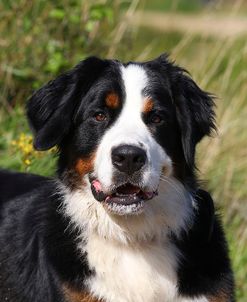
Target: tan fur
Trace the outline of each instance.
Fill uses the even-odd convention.
[[[78,291],[67,286],[64,286],[64,291],[66,299],[69,302],[102,302],[104,301],[100,299],[100,300],[94,297],[90,294],[85,291]]]
[[[92,155],[87,158],[81,158],[77,160],[75,167],[75,171],[81,176],[83,176],[87,174],[93,170],[94,161],[95,157],[95,153],[92,154]]]
[[[212,296],[208,298],[208,301],[211,302],[226,302],[230,299],[229,298],[228,294],[224,292],[220,292],[217,296]]]
[[[106,104],[109,108],[114,109],[118,108],[120,104],[119,100],[119,96],[116,93],[113,92],[109,93],[106,97]]]
[[[147,98],[145,101],[143,109],[143,113],[147,113],[151,112],[154,106],[154,103],[152,99],[151,98]]]

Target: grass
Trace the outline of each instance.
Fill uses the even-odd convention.
[[[237,293],[237,302],[247,302],[247,177],[247,87],[246,83],[247,73],[247,46],[246,37],[218,39],[198,35],[184,34],[180,32],[155,32],[147,28],[142,28],[138,31],[131,32],[131,36],[125,34],[130,33],[124,24],[118,23],[106,28],[108,23],[103,19],[108,41],[115,41],[112,45],[104,46],[96,44],[99,37],[97,33],[87,48],[76,45],[73,51],[69,49],[65,50],[68,46],[64,41],[60,44],[62,53],[66,52],[65,61],[70,64],[74,64],[81,49],[82,57],[92,50],[103,56],[111,55],[127,61],[135,59],[144,60],[158,56],[165,51],[171,53],[171,58],[190,71],[191,75],[202,88],[217,95],[216,104],[218,133],[215,137],[203,140],[199,147],[197,160],[200,170],[199,175],[201,179],[205,180],[205,186],[213,195],[223,217],[230,248],[230,252],[236,277]],[[0,72],[5,81],[0,84],[0,148],[0,166],[20,170],[24,170],[46,175],[52,175],[55,170],[56,154],[47,152],[42,155],[31,150],[30,154],[27,154],[12,141],[19,142],[20,136],[23,132],[26,136],[30,133],[24,114],[23,103],[33,87],[44,82],[58,73],[66,67],[60,66],[56,71],[38,70],[46,60],[38,57],[43,53],[32,48],[32,60],[26,58],[24,49],[16,60],[12,52],[10,58],[0,55]],[[171,10],[172,1],[156,1],[146,3],[145,9],[159,9],[167,10],[167,4]],[[26,78],[15,72],[19,60],[21,62],[19,70],[30,70],[32,77]],[[8,39],[16,39],[15,45],[19,45],[20,41],[23,37],[14,36],[10,33]],[[1,68],[6,62],[12,63],[9,73]],[[51,33],[45,38],[49,40],[57,34]],[[187,10],[194,11],[201,9],[196,6]],[[54,57],[45,51],[45,56],[49,59]],[[181,0],[179,11],[184,11]],[[30,159],[31,164],[25,163],[25,159]],[[129,13],[135,9],[134,3]],[[71,62],[69,55],[73,55]],[[4,27],[0,23],[0,29]],[[4,41],[0,39],[0,45]],[[26,146],[31,142],[27,141]],[[189,5],[193,5],[193,0]]]
[[[188,0],[167,0],[163,1],[157,0],[153,0],[151,1],[145,1],[145,5],[144,6],[145,10],[160,11],[158,12],[162,11],[166,12],[169,11],[173,11],[185,13],[194,13],[200,11],[202,8],[202,4],[200,1],[194,0],[186,1]]]
[[[150,1],[146,0],[142,2],[144,10],[151,11],[163,12],[165,13],[169,12],[173,12],[185,14],[194,14],[201,13],[207,11],[215,11],[219,15],[232,15],[235,11],[240,16],[246,17],[247,9],[247,2],[244,0],[238,0],[234,1],[228,0],[219,0],[217,1],[213,0],[209,1],[197,0],[154,0]]]

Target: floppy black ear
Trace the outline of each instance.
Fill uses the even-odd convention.
[[[176,107],[177,117],[181,132],[183,150],[186,161],[189,166],[194,166],[195,145],[206,135],[210,135],[212,131],[216,129],[215,123],[214,102],[212,95],[200,89],[194,81],[187,75],[185,71],[179,68],[176,68],[176,80],[173,84],[173,89],[174,99]]]
[[[38,150],[46,150],[60,143],[70,129],[73,115],[78,103],[87,92],[93,83],[99,76],[107,65],[109,61],[99,59],[95,57],[91,57],[81,62],[71,70],[61,75],[41,88],[32,95],[27,104],[27,114],[30,125],[34,133],[34,147]]]

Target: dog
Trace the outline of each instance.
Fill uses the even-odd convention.
[[[214,100],[212,95],[201,90],[185,70],[169,60],[168,55],[162,55],[156,59],[142,63],[136,62],[122,63],[116,60],[105,60],[95,57],[89,57],[70,70],[48,83],[32,95],[27,104],[27,116],[34,135],[34,147],[38,150],[47,150],[57,145],[59,156],[58,160],[57,179],[2,170],[0,176],[0,301],[21,302],[81,302],[85,301],[122,302],[234,302],[234,280],[223,230],[210,194],[202,189],[196,175],[195,153],[197,144],[204,136],[209,135],[215,130]]]

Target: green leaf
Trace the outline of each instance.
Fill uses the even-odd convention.
[[[63,9],[59,9],[58,8],[51,10],[49,14],[50,17],[58,20],[62,20],[65,16],[65,11]]]

